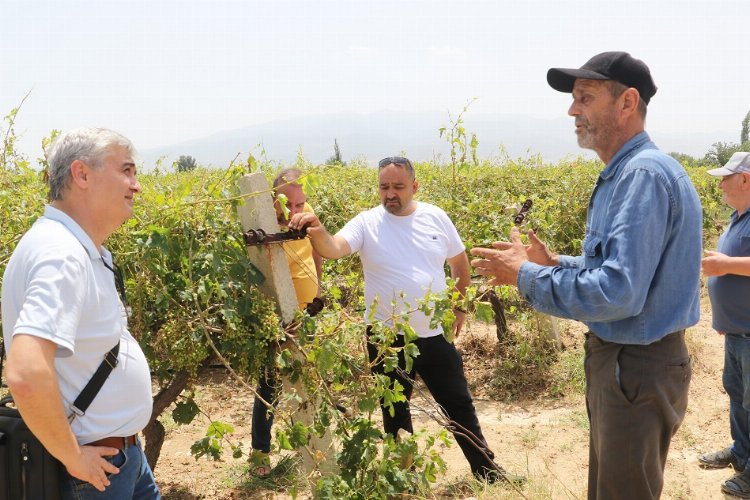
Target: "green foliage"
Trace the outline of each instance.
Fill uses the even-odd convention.
[[[338,461],[341,471],[339,476],[326,476],[318,480],[315,489],[315,498],[328,499],[354,499],[391,498],[404,493],[422,497],[431,484],[435,483],[439,474],[446,470],[446,464],[439,451],[432,448],[437,439],[447,445],[447,431],[443,430],[436,437],[421,431],[399,441],[379,430],[371,419],[359,418],[351,424],[351,435],[344,439]]]
[[[200,409],[192,398],[178,402],[172,412],[172,417],[176,424],[190,424],[196,416],[200,413]]]
[[[196,170],[179,174],[141,176],[143,192],[137,205],[135,215],[123,228],[111,236],[108,243],[125,271],[129,302],[133,312],[129,325],[149,357],[150,366],[162,384],[168,383],[175,373],[183,370],[195,375],[216,349],[241,375],[254,376],[270,361],[272,343],[282,334],[272,303],[263,297],[254,285],[264,280],[248,260],[235,210],[238,178],[244,172],[240,166],[224,171]]]
[[[731,157],[735,152],[742,151],[750,151],[750,142],[745,141],[740,143],[718,142],[714,143],[704,157],[704,161],[716,167],[724,165]]]
[[[704,159],[699,159],[687,154],[675,152],[670,152],[669,154],[686,168],[690,168],[697,167],[703,164],[707,164]]]
[[[234,432],[234,428],[230,425],[225,423],[216,421],[210,424],[206,433],[206,437],[194,443],[191,447],[191,453],[196,460],[205,455],[209,456],[216,460],[220,458],[222,447],[221,443],[226,437]]]
[[[740,143],[750,143],[750,111],[748,111],[744,118],[742,122],[742,126],[740,138]],[[747,148],[742,150],[747,151]]]
[[[439,129],[440,138],[444,137],[450,146],[450,152],[452,180],[454,186],[459,175],[466,172],[469,167],[467,160],[467,154],[471,153],[471,159],[474,166],[478,165],[477,148],[479,143],[475,133],[468,135],[464,125],[463,115],[467,112],[469,107],[478,99],[473,97],[464,107],[455,119],[449,114],[450,127],[444,126]]]
[[[19,105],[11,110],[5,117],[3,121],[7,124],[3,135],[2,150],[0,150],[0,168],[5,169],[23,169],[29,167],[29,161],[24,155],[20,154],[16,151],[15,145],[18,138],[15,131],[15,124],[18,113],[26,100],[30,94],[30,90],[22,99]]]

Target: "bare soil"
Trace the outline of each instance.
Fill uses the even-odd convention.
[[[510,471],[527,476],[530,482],[520,491],[526,498],[586,499],[588,452],[588,427],[583,398],[578,396],[561,399],[542,398],[506,403],[489,400],[485,396],[485,369],[475,363],[476,356],[465,352],[467,374],[473,386],[478,414],[485,436],[496,455],[496,461]],[[731,442],[728,424],[728,399],[722,388],[723,338],[710,329],[710,311],[704,310],[699,324],[688,330],[687,338],[694,364],[687,417],[672,443],[665,475],[665,487],[662,499],[721,499],[720,483],[732,475],[730,470],[702,470],[697,465],[697,455],[727,446]],[[248,491],[242,485],[245,462],[227,456],[219,463],[204,458],[197,461],[190,455],[190,446],[206,432],[207,420],[199,418],[193,424],[185,426],[168,426],[161,457],[155,472],[165,498],[183,500],[192,499],[291,498],[289,491],[281,492],[264,489]],[[203,382],[199,389],[201,403],[213,418],[230,422],[236,427],[235,439],[249,445],[252,394],[218,371]],[[434,496],[440,498],[522,498],[520,494],[501,486],[483,487],[471,480],[468,467],[458,447],[454,445],[441,451],[450,467],[434,489]],[[474,321],[457,341],[458,348],[493,344],[496,340],[493,331],[486,325]],[[570,348],[582,342],[582,326],[573,322],[563,322],[563,343]],[[415,414],[415,428],[437,429],[437,425],[427,417]]]

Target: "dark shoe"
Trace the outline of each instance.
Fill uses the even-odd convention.
[[[715,469],[731,467],[738,472],[743,472],[744,467],[740,465],[738,459],[731,450],[731,446],[722,450],[715,452],[702,455],[698,459],[700,467],[707,469]]]
[[[499,466],[497,466],[497,469],[488,469],[482,466],[481,470],[474,472],[475,478],[480,481],[484,481],[490,484],[502,481],[509,483],[516,486],[521,486],[526,483],[527,479],[523,476],[514,475],[509,473]]]
[[[721,487],[721,491],[726,494],[736,497],[743,498],[750,498],[750,474],[740,473],[736,473],[733,477],[724,482]]]

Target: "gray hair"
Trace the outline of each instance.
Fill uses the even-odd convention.
[[[273,188],[276,188],[283,184],[291,183],[292,184],[298,184],[296,181],[303,175],[302,171],[296,168],[287,168],[280,171],[273,181]]]
[[[131,156],[136,156],[136,150],[131,141],[119,133],[103,128],[78,128],[60,135],[51,147],[48,156],[48,171],[49,199],[53,201],[62,199],[64,190],[69,186],[72,178],[70,167],[74,161],[79,160],[96,169],[102,168],[104,161],[111,148],[118,147],[124,148]]]
[[[630,87],[615,80],[605,80],[606,83],[609,89],[611,95],[615,100],[626,91]],[[638,107],[637,111],[638,111],[642,119],[645,121],[647,113],[647,105],[643,98],[640,98]]]

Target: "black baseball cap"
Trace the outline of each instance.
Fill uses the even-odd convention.
[[[652,79],[648,66],[642,61],[633,57],[629,53],[618,51],[602,52],[594,56],[579,69],[557,68],[548,69],[547,80],[550,86],[557,91],[571,93],[576,79],[608,80],[615,80],[629,87],[635,88],[639,93],[642,100],[647,104],[658,89]]]

